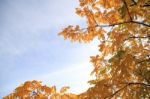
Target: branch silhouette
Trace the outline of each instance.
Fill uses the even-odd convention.
[[[109,99],[113,98],[116,94],[120,92],[129,86],[134,85],[139,85],[147,87],[150,87],[150,84],[143,83],[135,82],[132,82],[128,83],[123,83],[127,85],[125,85],[121,88],[116,91],[111,95],[105,98],[108,99],[109,97]]]

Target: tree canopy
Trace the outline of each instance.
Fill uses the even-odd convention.
[[[76,12],[79,16],[87,18],[87,28],[81,28],[77,25],[77,27],[69,26],[63,30],[60,34],[64,36],[65,39],[70,39],[71,41],[88,42],[92,41],[96,36],[100,42],[99,45],[99,53],[95,56],[91,56],[91,62],[93,63],[94,69],[91,73],[96,75],[96,79],[89,81],[90,84],[94,84],[94,87],[89,88],[89,90],[84,93],[86,99],[94,99],[115,98],[120,97],[124,99],[133,99],[150,98],[150,1],[148,0],[79,0],[80,4],[79,8],[76,8]]]
[[[91,56],[91,61],[95,69],[91,73],[91,75],[95,75],[96,79],[91,80],[88,82],[94,86],[90,88],[86,92],[79,94],[81,95],[76,95],[75,99],[111,99],[109,98],[116,99],[118,98],[123,99],[150,99],[150,0],[79,0],[80,6],[76,9],[76,13],[80,16],[86,18],[87,27],[82,28],[78,25],[74,26],[70,25],[58,34],[63,36],[65,39],[69,39],[73,42],[89,43],[91,41],[95,38],[99,40],[99,52],[96,56]],[[11,99],[10,97],[5,99]],[[59,98],[54,98],[57,99]],[[71,99],[73,98],[68,98]]]
[[[57,92],[56,87],[56,86],[49,87],[45,85],[43,86],[41,83],[41,82],[34,80],[32,81],[27,81],[23,84],[15,89],[15,91],[9,95],[3,98],[4,99],[19,99],[17,98],[22,99],[77,99],[77,95],[69,93],[66,93],[69,88],[68,86],[62,87],[59,92]]]

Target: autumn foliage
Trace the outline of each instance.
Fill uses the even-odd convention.
[[[54,86],[51,87],[45,86],[42,85],[41,82],[39,82],[34,80],[32,81],[28,81],[24,83],[24,84],[20,86],[15,89],[14,93],[11,94],[3,98],[4,99],[19,99],[17,98],[22,99],[77,99],[77,95],[72,94],[70,93],[66,93],[69,88],[68,86],[62,87],[60,91],[61,92],[57,92],[56,87]]]
[[[82,28],[78,25],[74,27],[70,25],[58,34],[63,36],[65,39],[69,39],[74,42],[77,41],[83,43],[87,43],[91,41],[95,38],[99,40],[99,53],[95,56],[91,56],[91,61],[95,69],[91,73],[91,75],[95,75],[96,79],[90,80],[88,83],[94,85],[85,92],[78,95],[73,95],[74,99],[111,99],[109,98],[116,99],[150,99],[150,0],[80,0],[80,6],[76,9],[76,13],[80,16],[86,18],[87,22],[87,27]],[[24,95],[28,94],[25,90]],[[69,94],[63,94],[70,97]],[[16,95],[17,91],[12,94]],[[6,98],[4,99],[14,99],[12,98]],[[63,98],[66,99],[73,99],[71,98]],[[53,99],[59,99],[58,97]],[[50,88],[51,90],[54,88]],[[22,96],[23,95],[17,95]]]

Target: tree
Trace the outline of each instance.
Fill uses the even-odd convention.
[[[82,28],[78,25],[74,27],[70,25],[66,28],[60,33],[65,39],[69,39],[72,41],[77,41],[86,43],[92,41],[95,37],[100,41],[99,46],[99,53],[95,56],[91,56],[91,62],[93,63],[94,69],[91,74],[95,74],[96,79],[89,81],[89,83],[95,86],[90,88],[86,92],[81,94],[80,97],[82,99],[100,99],[111,98],[118,99],[116,98],[129,99],[150,99],[150,0],[80,0],[80,7],[76,8],[76,12],[79,16],[87,18],[87,28]]]
[[[58,92],[57,93],[56,88],[55,86],[49,87],[45,85],[43,85],[45,86],[41,85],[41,82],[34,80],[32,81],[28,81],[26,82],[22,85],[16,88],[14,92],[7,96],[2,99],[76,99],[78,98],[77,95],[69,93],[66,93],[67,89],[69,89],[69,87],[67,86],[61,88],[60,92]]]
[[[4,99],[12,99],[11,96],[24,97],[30,97],[34,95],[34,98],[38,97],[47,97],[54,96],[54,99],[59,99],[69,94],[69,99],[110,99],[111,98],[116,99],[120,98],[121,99],[150,99],[150,0],[79,0],[80,4],[79,8],[76,8],[76,12],[79,16],[87,18],[87,27],[81,29],[79,25],[74,27],[70,25],[58,34],[63,36],[65,39],[69,39],[74,42],[76,41],[86,43],[90,42],[96,38],[100,41],[99,46],[99,53],[95,56],[91,56],[91,62],[93,63],[94,69],[91,73],[91,75],[95,75],[97,78],[88,82],[94,86],[91,87],[85,92],[78,95],[70,94],[65,93],[65,94],[60,93],[56,93],[55,87],[51,87],[41,86],[38,82],[32,81],[34,82],[27,82],[22,86],[17,88],[15,92],[5,97]],[[65,90],[69,87],[64,87]],[[64,99],[68,99],[68,98],[64,97]],[[35,86],[37,83],[38,87]]]

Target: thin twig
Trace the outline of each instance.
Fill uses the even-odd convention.
[[[139,38],[143,39],[146,38],[150,38],[150,35],[146,35],[148,36],[133,36],[129,37],[123,41],[125,41],[131,39]]]
[[[144,62],[148,62],[146,61],[150,62],[150,59],[144,59],[146,60],[139,61],[138,64],[140,64]]]
[[[150,84],[143,83],[135,82],[131,82],[127,84],[130,85],[141,85],[146,87],[150,87]]]
[[[145,26],[150,27],[150,25],[148,24],[142,23],[144,22],[134,21],[130,21],[133,23],[139,24]]]
[[[113,93],[113,94],[106,98],[107,99],[108,98],[112,98],[118,93],[124,89],[128,86],[128,84],[124,86]]]
[[[80,31],[82,31],[89,28],[104,27],[109,27],[123,24],[133,23],[145,26],[150,27],[150,25],[146,24],[142,22],[134,21],[130,20],[132,21],[121,22],[112,24],[104,25],[96,25],[92,27],[84,28],[80,29]]]
[[[129,86],[134,85],[141,85],[146,87],[150,87],[150,84],[148,84],[137,82],[132,82],[128,83],[123,83],[125,84],[127,84],[113,93],[113,94],[106,98],[106,99],[109,98],[111,99],[112,98],[118,93]]]
[[[148,4],[146,4],[141,7],[150,7],[150,5]]]
[[[128,6],[126,2],[124,1],[126,0],[122,0],[126,8],[128,15],[130,19],[131,22],[132,20],[132,18],[130,14]]]
[[[137,1],[136,3],[134,0],[130,0],[134,3],[129,6],[132,6],[137,5]]]

